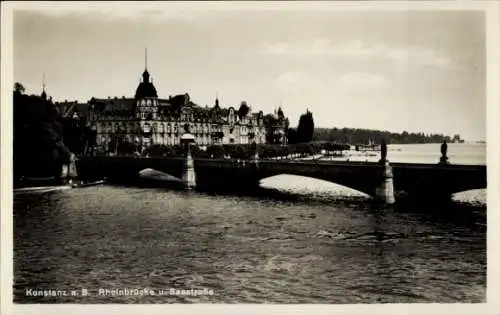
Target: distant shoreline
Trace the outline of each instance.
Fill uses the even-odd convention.
[[[466,141],[464,142],[459,142],[461,143],[455,142],[447,142],[448,145],[472,145],[481,144],[485,145],[488,144],[484,141]],[[388,143],[388,146],[393,145],[435,145],[439,145],[443,143],[441,142],[437,142],[433,143]]]

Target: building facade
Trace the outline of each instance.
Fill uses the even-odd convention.
[[[90,128],[95,131],[97,148],[107,151],[114,151],[112,146],[117,146],[121,143],[129,143],[142,150],[152,145],[178,145],[182,134],[187,130],[194,135],[196,144],[202,146],[216,144],[249,144],[253,143],[262,144],[266,143],[266,128],[264,124],[264,115],[262,111],[253,113],[248,105],[244,101],[237,109],[233,107],[223,108],[219,105],[219,101],[217,97],[213,106],[202,107],[192,102],[188,94],[178,95],[164,99],[159,98],[155,87],[151,81],[149,72],[146,68],[142,75],[142,79],[137,88],[134,98],[114,98],[100,99],[92,98],[88,103],[88,110],[85,115]],[[282,143],[286,143],[284,131],[288,122],[284,117],[279,126],[274,126],[275,131],[283,135]]]

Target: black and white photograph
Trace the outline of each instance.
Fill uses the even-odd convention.
[[[467,10],[454,5],[414,9],[412,5],[367,3],[301,2],[123,2],[109,3],[98,2],[8,3],[11,7],[11,77],[2,83],[2,136],[12,136],[6,143],[2,137],[2,159],[8,159],[9,179],[9,197],[12,251],[11,304],[41,304],[411,304],[448,303],[483,304],[488,302],[487,245],[491,217],[490,190],[490,144],[496,137],[489,132],[488,61],[488,4]]]

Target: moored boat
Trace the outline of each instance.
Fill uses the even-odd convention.
[[[93,186],[102,185],[106,183],[106,180],[104,179],[102,180],[101,180],[90,182],[85,182],[81,181],[76,183],[73,183],[72,186],[74,188],[80,188]]]

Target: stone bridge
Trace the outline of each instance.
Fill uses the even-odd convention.
[[[487,171],[485,165],[422,164],[393,163],[389,166],[378,163],[327,161],[266,160],[248,161],[241,161],[222,159],[194,159],[194,169],[196,176],[196,186],[200,189],[215,190],[219,188],[248,189],[253,189],[257,187],[261,179],[283,174],[297,175],[315,178],[339,184],[376,197],[381,194],[379,189],[385,189],[387,194],[395,194],[391,191],[402,192],[421,198],[448,198],[454,193],[473,189],[486,188]],[[110,182],[139,181],[139,171],[148,168],[155,169],[169,174],[178,178],[184,177],[186,158],[134,157],[83,157],[78,158],[77,165],[79,176],[83,180],[101,179],[105,176]]]

